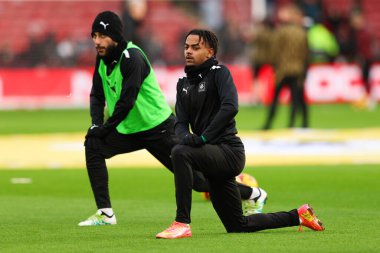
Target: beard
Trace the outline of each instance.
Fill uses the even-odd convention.
[[[105,59],[111,57],[112,57],[114,50],[115,52],[116,46],[117,45],[110,45],[107,47],[100,47],[96,49],[99,49],[104,50],[105,53],[103,54],[99,54],[99,50],[98,52],[98,56],[103,59]]]
[[[105,48],[104,47],[102,48],[104,52],[105,53],[101,55],[98,51],[98,56],[108,65],[115,61],[115,60],[118,61],[120,57],[120,55],[124,49],[124,48],[120,47],[122,46],[120,42],[119,44],[116,43],[109,46]]]

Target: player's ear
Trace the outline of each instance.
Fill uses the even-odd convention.
[[[214,56],[214,49],[212,48],[208,48],[208,58],[212,58],[210,57]]]

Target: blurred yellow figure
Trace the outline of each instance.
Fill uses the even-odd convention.
[[[257,180],[251,175],[246,173],[242,173],[237,176],[236,177],[236,181],[243,184],[253,187],[259,187],[258,184]]]
[[[251,187],[259,187],[258,184],[257,180],[251,175],[247,173],[242,173],[237,176],[236,177],[236,181],[239,183],[250,186]],[[210,200],[210,196],[209,192],[201,192],[201,195],[204,200]]]

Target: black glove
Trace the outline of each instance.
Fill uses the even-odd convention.
[[[106,136],[109,132],[110,131],[103,126],[93,125],[88,129],[86,137],[86,140],[89,137],[95,137],[102,138]]]
[[[87,137],[86,135],[86,138],[84,144],[86,147],[91,149],[98,150],[100,149],[103,143],[103,140],[101,138],[95,137]]]
[[[103,138],[109,133],[108,129],[107,129],[102,126],[92,125],[88,130],[86,135],[84,144],[87,148],[96,149],[100,149],[100,148],[103,143]]]
[[[193,134],[187,134],[182,140],[179,144],[186,145],[194,147],[199,147],[205,144],[205,143],[200,136]]]

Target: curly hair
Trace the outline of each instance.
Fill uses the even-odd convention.
[[[208,30],[198,29],[193,29],[186,35],[185,40],[190,35],[198,35],[200,39],[204,39],[203,40],[208,47],[213,49],[214,53],[215,57],[216,56],[218,49],[218,45],[219,45],[217,36],[216,35],[214,32]]]

